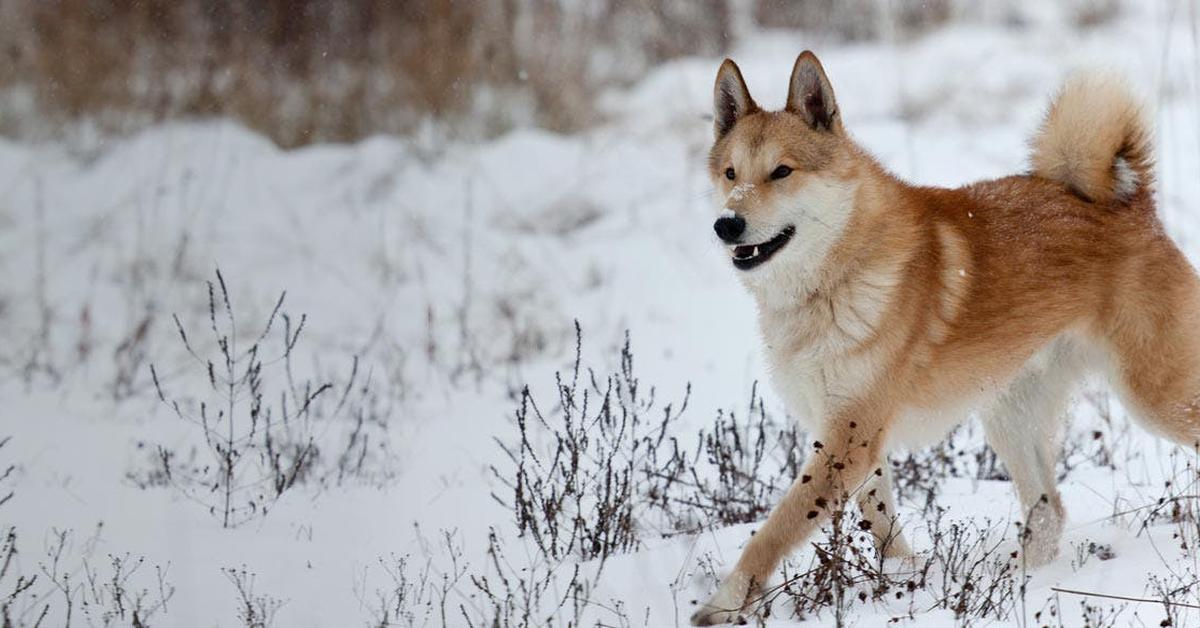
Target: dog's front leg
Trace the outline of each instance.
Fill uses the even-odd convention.
[[[796,479],[781,503],[776,506],[765,523],[749,540],[734,570],[722,583],[718,590],[691,618],[693,625],[709,625],[736,621],[753,593],[759,592],[770,575],[786,555],[821,525],[832,509],[856,489],[882,464],[881,447],[886,420],[877,414],[873,416],[860,412],[841,414],[827,425],[823,438],[814,443],[814,451],[805,464],[800,477]]]

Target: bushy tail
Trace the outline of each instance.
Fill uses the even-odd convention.
[[[1153,183],[1153,168],[1151,139],[1140,104],[1121,81],[1111,77],[1092,75],[1081,75],[1068,81],[1051,106],[1038,132],[1032,139],[1032,167],[1035,175],[1063,183],[1074,193],[1086,200],[1103,204],[1126,204],[1141,191],[1150,189]]]

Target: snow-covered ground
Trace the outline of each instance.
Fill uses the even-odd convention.
[[[548,568],[516,533],[513,512],[492,496],[511,493],[491,471],[510,464],[498,442],[512,443],[520,390],[526,383],[548,411],[555,400],[554,374],[574,361],[575,320],[583,330],[583,363],[601,374],[617,371],[628,329],[639,379],[665,401],[691,396],[673,434],[685,440],[723,409],[743,409],[763,371],[752,306],[711,234],[712,201],[704,170],[712,81],[720,59],[694,58],[667,63],[632,88],[603,96],[604,124],[573,137],[522,129],[480,145],[381,137],[346,146],[318,146],[286,152],[231,122],[173,123],[124,139],[41,145],[0,142],[0,428],[0,470],[16,465],[0,483],[0,526],[15,530],[17,551],[0,581],[5,597],[21,575],[38,579],[9,609],[17,625],[33,625],[48,604],[48,626],[63,623],[69,599],[78,625],[102,625],[115,556],[146,560],[122,586],[168,602],[148,620],[154,626],[230,626],[246,624],[230,568],[254,573],[254,595],[277,598],[276,626],[351,626],[379,622],[379,597],[394,594],[397,559],[407,557],[407,577],[432,574],[417,602],[417,623],[480,624],[490,608],[470,578],[496,566],[486,553],[493,528],[514,575]],[[1158,126],[1161,216],[1190,259],[1200,261],[1200,56],[1196,4],[1159,2],[1130,7],[1114,22],[1079,30],[1049,9],[1021,28],[958,24],[912,41],[828,46],[795,33],[769,32],[746,38],[733,52],[760,104],[780,106],[794,55],[813,46],[830,74],[848,129],[898,175],[922,184],[953,185],[1024,169],[1026,139],[1061,78],[1078,67],[1117,68],[1147,97]],[[311,429],[325,474],[299,483],[242,525],[223,529],[217,492],[175,478],[144,488],[159,446],[183,458],[209,455],[202,428],[178,417],[154,390],[152,363],[168,399],[213,399],[204,368],[185,349],[171,315],[176,313],[200,356],[215,356],[206,284],[219,268],[227,283],[241,343],[253,343],[283,291],[293,324],[307,313],[303,335],[292,351],[296,379],[345,383],[359,360],[351,410],[323,418]],[[1116,469],[1079,454],[1062,485],[1069,518],[1061,559],[1031,576],[1013,625],[1081,625],[1098,612],[1122,611],[1115,622],[1158,625],[1164,606],[1056,593],[1056,588],[1161,600],[1149,578],[1195,580],[1194,551],[1180,548],[1179,525],[1161,519],[1142,530],[1145,510],[1112,517],[1195,487],[1162,488],[1191,458],[1127,424],[1118,406],[1110,425],[1093,404],[1082,404],[1071,432],[1082,440],[1099,431]],[[716,584],[701,565],[728,568],[753,524],[664,538],[647,531],[638,551],[612,557],[595,580],[583,624],[676,626]],[[1012,524],[1021,518],[1006,481],[949,478],[936,499],[953,520],[993,521],[1004,549],[1018,547]],[[852,605],[848,623],[872,627],[895,617],[915,625],[956,625],[954,614],[919,597]],[[370,436],[355,471],[337,479],[335,457],[353,434]],[[281,361],[264,364],[265,403],[277,404],[288,380]],[[929,547],[920,503],[901,508],[919,551]],[[561,602],[551,593],[528,623],[541,626]],[[1110,545],[1115,558],[1088,558],[1088,543]],[[278,320],[263,351],[280,353]],[[768,390],[766,408],[781,417],[782,405]],[[352,414],[360,409],[370,417],[357,433]],[[807,616],[813,626],[833,623],[827,613]],[[767,623],[786,626],[789,614],[778,611]],[[1198,604],[1196,588],[1176,600]],[[246,482],[260,480],[249,461]],[[568,560],[553,581],[574,569]]]

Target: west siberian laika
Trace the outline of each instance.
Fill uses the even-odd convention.
[[[715,227],[741,279],[755,298],[773,385],[819,443],[785,498],[747,543],[733,571],[692,618],[697,625],[731,621],[753,605],[754,595],[785,555],[813,532],[842,497],[853,496],[887,556],[910,554],[908,543],[892,529],[895,511],[886,456],[891,449],[926,445],[940,438],[974,411],[983,418],[987,439],[1010,472],[1031,534],[1025,545],[1027,565],[1042,565],[1056,556],[1065,514],[1054,482],[1059,428],[1071,389],[1090,369],[1104,372],[1142,425],[1178,443],[1192,445],[1200,435],[1200,280],[1155,216],[1150,138],[1138,104],[1118,82],[1090,76],[1071,80],[1064,87],[1032,140],[1030,172],[953,189],[912,186],[888,173],[847,135],[830,82],[816,56],[804,51],[793,65],[785,110],[770,112],[758,108],[733,61],[722,64],[715,85],[715,139],[708,166],[720,203]]]

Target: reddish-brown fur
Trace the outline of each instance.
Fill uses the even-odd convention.
[[[777,225],[782,211],[817,183],[853,191],[844,216],[827,209],[833,240],[813,267],[786,274],[770,267],[790,262],[772,258],[745,281],[759,303],[760,319],[779,387],[792,363],[815,362],[821,373],[846,373],[845,378],[817,378],[829,393],[814,437],[822,444],[786,497],[747,544],[737,566],[716,597],[692,619],[698,623],[731,620],[739,610],[727,604],[765,582],[780,560],[820,524],[829,507],[885,466],[887,445],[920,424],[922,415],[971,404],[1012,387],[1032,357],[1066,337],[1107,373],[1146,427],[1188,446],[1200,436],[1200,283],[1192,267],[1165,234],[1155,214],[1147,131],[1131,98],[1110,83],[1072,82],[1061,94],[1033,142],[1032,173],[948,189],[911,186],[889,174],[847,136],[820,62],[807,51],[796,61],[787,110],[765,113],[750,99],[735,65],[727,60],[717,80],[717,137],[711,153],[710,174],[727,207],[753,224]],[[1048,501],[1050,526],[1061,528],[1062,508],[1056,491],[1033,478],[1018,486],[1027,509]],[[781,163],[796,173],[776,182],[766,176]],[[1057,548],[1057,530],[1044,540],[1047,560]],[[726,168],[735,168],[738,180],[727,180]]]

